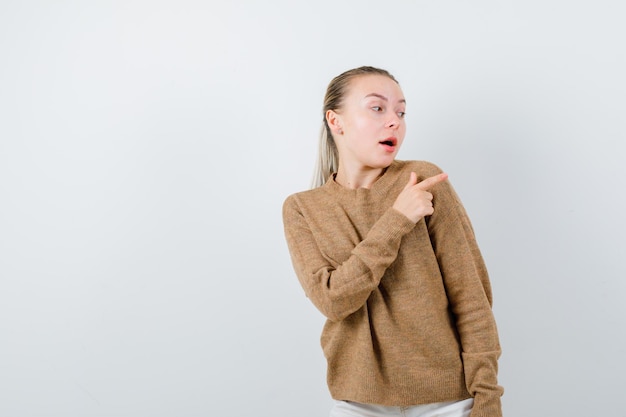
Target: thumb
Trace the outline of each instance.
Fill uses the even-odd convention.
[[[417,175],[415,172],[411,172],[410,175],[409,180],[404,189],[409,188],[417,184]]]

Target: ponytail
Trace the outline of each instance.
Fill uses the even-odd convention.
[[[330,175],[337,172],[338,164],[338,154],[336,145],[325,121],[324,121],[320,130],[319,142],[318,159],[315,168],[312,183],[312,188],[316,188],[325,184]]]

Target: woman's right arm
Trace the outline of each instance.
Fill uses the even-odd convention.
[[[347,259],[336,259],[335,267],[323,254],[325,241],[331,242],[334,236],[326,236],[318,241],[301,210],[296,197],[290,196],[283,205],[283,219],[286,238],[294,269],[306,295],[327,318],[333,321],[340,321],[362,307],[365,303],[373,290],[377,288],[386,270],[396,258],[402,237],[415,227],[415,223],[395,209],[389,208],[372,227],[363,240],[352,248]]]
[[[325,236],[316,238],[299,205],[295,194],[287,198],[283,206],[283,219],[286,239],[295,271],[306,294],[323,314],[332,321],[339,321],[356,311],[364,305],[371,293],[379,284],[386,270],[397,257],[402,237],[414,228],[416,223],[425,216],[432,214],[432,195],[427,190],[447,178],[447,174],[441,173],[418,183],[416,174],[412,172],[405,187],[399,194],[393,204],[372,227],[363,240],[350,249],[349,256],[345,259],[334,259],[334,265],[323,255],[330,251],[323,247],[332,241],[333,236]]]

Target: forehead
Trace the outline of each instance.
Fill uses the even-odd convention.
[[[347,95],[354,99],[360,100],[366,98],[372,94],[382,95],[392,102],[404,100],[404,96],[400,87],[395,81],[384,75],[373,74],[359,76],[351,80],[348,88]]]

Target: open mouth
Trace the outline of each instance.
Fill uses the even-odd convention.
[[[379,142],[381,144],[387,146],[393,147],[397,145],[397,139],[393,137],[391,137]]]

